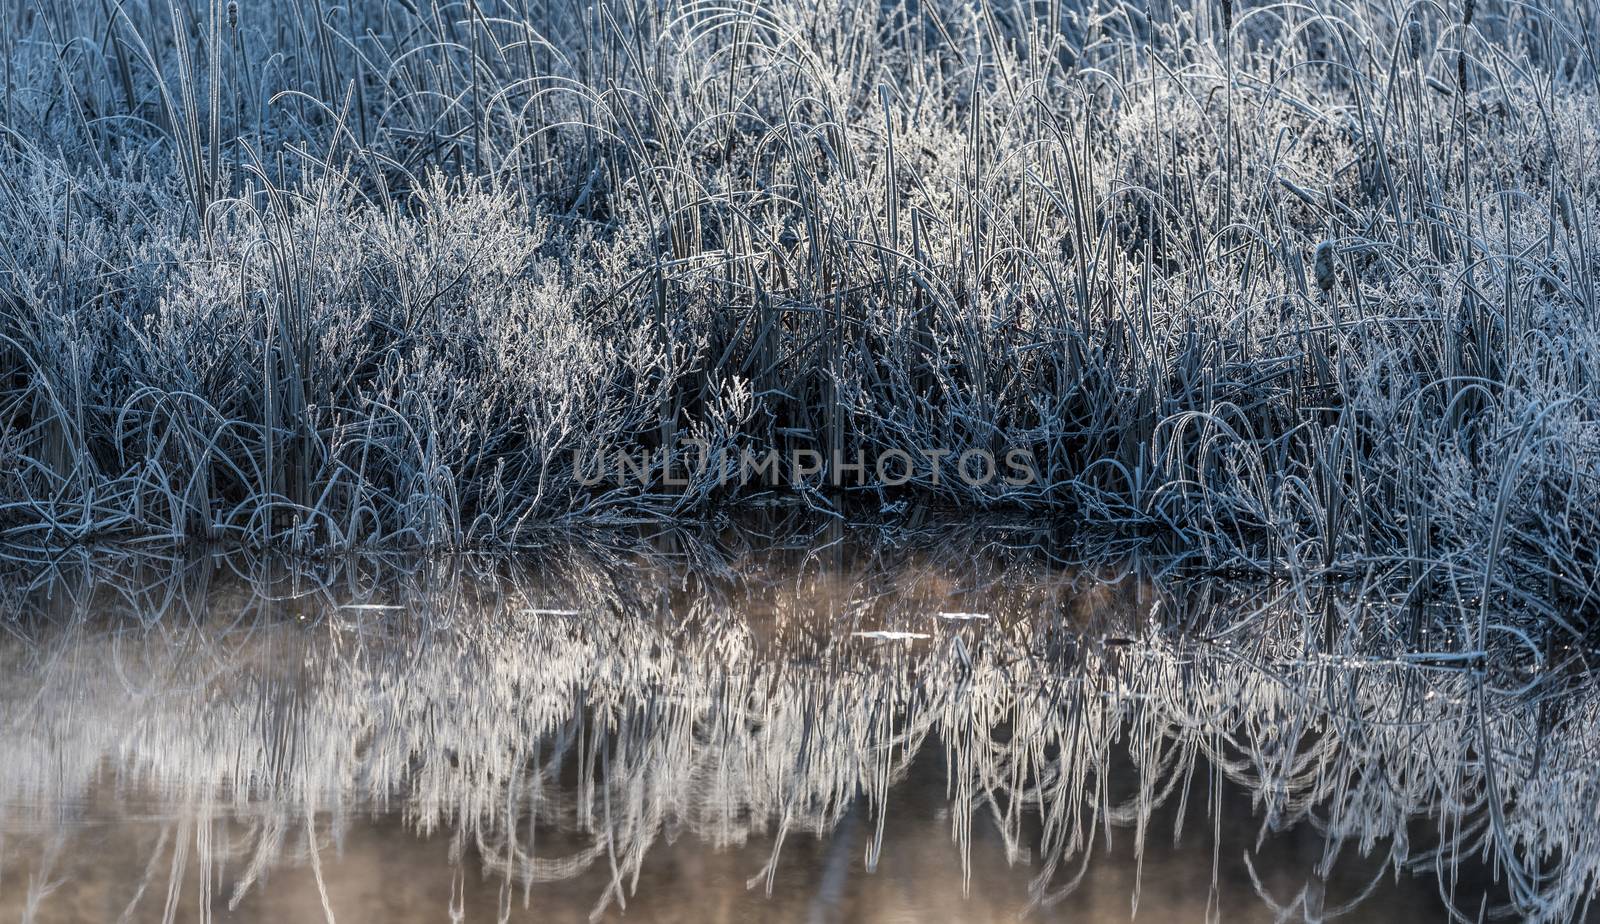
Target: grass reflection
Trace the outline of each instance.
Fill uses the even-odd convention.
[[[132,920],[190,920],[272,899],[276,882],[310,872],[310,912],[336,918],[343,855],[398,822],[384,851],[433,844],[430,868],[448,869],[451,913],[486,900],[503,920],[558,897],[599,918],[671,889],[646,861],[695,843],[699,864],[736,856],[752,894],[782,893],[792,867],[820,870],[804,889],[808,906],[865,900],[839,885],[858,858],[867,872],[920,845],[886,831],[902,821],[943,829],[957,850],[960,878],[916,886],[959,902],[1000,858],[1028,879],[1014,910],[1064,908],[1112,863],[1137,909],[1145,855],[1176,839],[1202,881],[1189,910],[1212,915],[1248,896],[1252,914],[1320,920],[1354,912],[1396,876],[1423,876],[1464,920],[1497,902],[1530,919],[1565,920],[1584,912],[1596,871],[1595,696],[1577,679],[1522,688],[1455,663],[1308,648],[1296,597],[1273,587],[1190,582],[1138,568],[1090,569],[1005,543],[887,542],[836,533],[764,548],[669,539],[627,547],[562,547],[525,566],[477,559],[300,563],[260,560],[91,559],[14,578],[6,591],[17,613],[0,648],[0,829],[5,835],[0,907],[26,920],[65,920],[90,892]],[[1318,855],[1286,864],[1275,839],[1281,831],[1310,831]],[[98,849],[124,858],[115,868],[89,861]],[[1248,634],[1225,631],[1240,614],[1251,614]],[[437,905],[408,912],[437,919]]]

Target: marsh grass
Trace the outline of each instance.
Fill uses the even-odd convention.
[[[1492,614],[1516,610],[1577,630],[1600,606],[1600,343],[1595,226],[1600,145],[1594,18],[1583,3],[1433,3],[1185,4],[933,2],[363,2],[158,0],[69,5],[10,0],[0,10],[6,66],[0,135],[0,534],[32,547],[104,540],[215,541],[323,552],[365,547],[511,547],[537,527],[697,516],[752,498],[712,482],[585,487],[574,451],[680,449],[685,435],[728,449],[859,451],[1027,447],[1043,481],[1021,488],[922,478],[895,490],[796,492],[807,506],[850,515],[898,504],[1017,510],[1174,542],[1215,569],[1350,580],[1474,612],[1480,649]]]

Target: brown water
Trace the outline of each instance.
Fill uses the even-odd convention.
[[[1373,658],[1306,656],[1293,604],[1263,613],[1245,634],[1201,643],[1176,627],[1216,623],[1270,596],[1056,564],[1039,554],[951,541],[901,547],[851,540],[709,552],[673,545],[652,553],[559,552],[525,567],[483,562],[268,564],[230,560],[85,563],[15,578],[3,599],[15,615],[0,635],[0,920],[61,921],[886,921],[1146,921],[1437,920],[1511,902],[1554,921],[1581,915],[1595,861],[1594,698],[1575,691],[1556,701],[1494,691],[1477,675]]]

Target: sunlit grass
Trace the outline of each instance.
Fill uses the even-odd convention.
[[[537,526],[698,516],[751,495],[713,482],[585,487],[573,453],[673,449],[688,435],[729,450],[1029,449],[1044,478],[1025,487],[920,478],[894,491],[799,491],[807,505],[870,513],[900,499],[973,511],[1009,508],[1170,540],[1215,568],[1355,579],[1474,613],[1479,648],[1508,609],[1575,626],[1596,614],[1600,556],[1600,312],[1595,281],[1600,124],[1593,14],[1583,2],[1189,4],[922,2],[456,2],[42,4],[2,3],[0,136],[0,538],[35,546],[108,539],[209,540],[300,549],[512,546]]]

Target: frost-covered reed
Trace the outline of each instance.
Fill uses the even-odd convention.
[[[1128,532],[1168,535],[1215,567],[1380,578],[1415,596],[1573,620],[1595,614],[1600,557],[1600,314],[1596,288],[1600,123],[1595,16],[1583,0],[1457,4],[1316,0],[1294,4],[961,0],[603,0],[356,0],[352,2],[169,0],[60,4],[7,0],[0,11],[0,536],[33,545],[104,539],[218,540],[299,548],[511,545],[535,525],[696,515],[750,496],[713,482],[585,487],[574,452],[674,450],[689,436],[718,448],[839,452],[1027,447],[1045,478],[1024,488],[924,476],[893,490],[799,492],[810,506],[873,511],[897,501],[1031,511]]]

